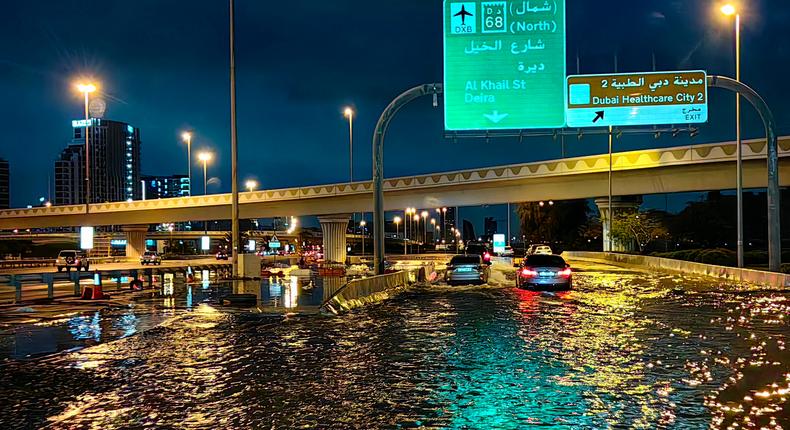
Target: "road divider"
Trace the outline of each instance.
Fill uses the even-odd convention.
[[[425,282],[433,277],[434,269],[432,264],[427,264],[421,267],[403,270],[392,273],[349,281],[322,304],[321,311],[325,313],[338,314],[343,313],[367,304],[376,303],[389,299],[404,291],[419,282]]]
[[[627,254],[596,252],[566,251],[561,255],[568,259],[610,262],[647,268],[657,270],[676,272],[698,275],[738,282],[743,282],[760,285],[777,289],[783,289],[790,288],[790,275],[779,273],[748,269],[743,269],[657,257]]]

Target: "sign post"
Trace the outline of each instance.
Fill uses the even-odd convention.
[[[556,0],[544,2],[510,1],[462,1],[444,0],[444,60],[445,128],[450,131],[471,130],[551,128],[562,128],[565,123],[565,107],[562,102],[565,97],[566,56],[565,19],[565,0]]]
[[[567,76],[567,122],[569,127],[626,126],[668,124],[687,124],[708,122],[707,78],[705,71],[676,71],[674,72],[662,72]]]

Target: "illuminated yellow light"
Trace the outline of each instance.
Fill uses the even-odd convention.
[[[192,137],[192,134],[189,132],[186,132],[182,133],[182,139],[186,142],[190,141]]]
[[[396,224],[400,224],[402,222],[402,218],[398,216],[396,216],[395,218],[394,216],[393,222]]]
[[[353,109],[350,107],[346,107],[344,110],[344,116],[348,118],[349,118],[353,117],[354,113]]]
[[[730,4],[726,4],[721,7],[721,11],[724,15],[731,16],[735,14],[736,13],[736,9],[734,5]]]
[[[210,161],[213,157],[211,153],[207,152],[202,152],[198,154],[198,159],[201,161],[205,162]]]
[[[76,86],[79,91],[83,93],[90,93],[95,92],[97,88],[94,84],[88,83],[86,84],[80,83],[76,85]]]

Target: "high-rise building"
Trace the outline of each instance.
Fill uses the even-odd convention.
[[[146,175],[141,177],[143,191],[142,196],[143,200],[154,199],[184,197],[190,196],[190,183],[187,175],[155,176]]]
[[[487,239],[492,239],[497,232],[498,224],[495,218],[491,217],[484,217],[484,234]]]
[[[61,154],[55,165],[55,194],[54,203],[58,205],[85,204],[85,136],[86,124],[89,130],[90,168],[91,203],[131,200],[140,200],[142,196],[142,189],[140,181],[141,149],[140,130],[122,122],[93,118],[94,119],[72,121],[73,134],[71,143]]]
[[[60,158],[55,161],[55,169],[54,178],[55,184],[53,205],[62,205],[79,204],[84,203],[83,195],[84,191],[84,145],[74,144],[69,146],[61,152]]]
[[[0,158],[0,209],[8,209],[10,206],[10,173],[9,164],[7,160]]]

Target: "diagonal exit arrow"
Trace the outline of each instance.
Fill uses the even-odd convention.
[[[510,115],[506,113],[501,114],[496,110],[495,109],[492,113],[488,114],[484,114],[483,116],[488,119],[494,123],[498,123],[508,116]]]
[[[604,118],[604,111],[596,111],[596,116],[593,120],[592,122],[595,123],[599,120],[603,120]]]

